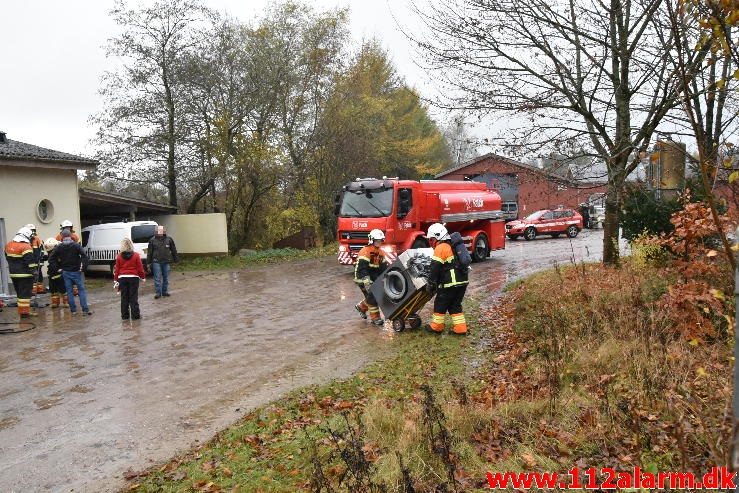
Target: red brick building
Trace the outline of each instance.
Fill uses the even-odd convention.
[[[568,165],[543,169],[494,154],[489,153],[438,174],[436,179],[457,180],[470,180],[488,183],[490,188],[497,190],[504,202],[516,202],[518,206],[519,216],[523,217],[537,210],[554,208],[560,206],[575,208],[582,202],[586,202],[591,194],[606,192],[606,186],[602,183],[586,183],[574,181]]]

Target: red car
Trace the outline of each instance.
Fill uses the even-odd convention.
[[[543,234],[550,235],[555,238],[562,234],[566,234],[569,238],[575,238],[583,227],[583,218],[578,212],[572,209],[559,208],[555,210],[541,210],[533,213],[522,220],[512,221],[506,224],[506,233],[509,238],[514,240],[521,236],[528,240],[533,240],[539,235]]]

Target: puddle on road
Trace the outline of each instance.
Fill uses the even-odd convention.
[[[39,388],[45,388],[50,386],[56,383],[56,381],[54,380],[43,380],[33,384],[34,387]]]
[[[20,418],[16,416],[11,416],[0,419],[0,430],[7,429],[12,427],[16,424],[20,422]]]
[[[45,410],[60,404],[64,399],[60,396],[51,397],[46,399],[41,399],[33,400],[37,407],[37,410]]]
[[[87,393],[91,392],[95,389],[94,388],[86,386],[80,385],[75,385],[75,386],[67,390],[70,392],[81,393]]]

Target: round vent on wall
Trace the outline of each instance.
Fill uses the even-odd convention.
[[[54,214],[54,209],[53,205],[51,201],[47,199],[42,199],[37,205],[36,214],[40,222],[47,224],[53,220]]]

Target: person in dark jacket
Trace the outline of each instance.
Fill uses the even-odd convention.
[[[114,269],[114,288],[119,289],[121,297],[121,319],[126,320],[131,319],[136,320],[140,319],[140,310],[138,300],[138,292],[140,280],[145,282],[145,271],[139,254],[135,252],[132,241],[128,238],[124,238],[121,243],[120,253],[117,256]]]
[[[33,234],[29,228],[23,227],[17,233],[5,246],[5,254],[8,265],[10,276],[16,293],[18,312],[21,319],[37,315],[36,311],[31,311],[31,299],[34,283],[34,277],[37,265],[31,243]]]
[[[62,275],[69,303],[71,313],[74,315],[77,313],[73,287],[78,286],[79,299],[82,311],[86,315],[91,315],[92,313],[89,309],[86,296],[83,273],[89,260],[81,245],[72,239],[70,230],[64,229],[61,234],[62,240],[60,244],[55,247],[50,256],[49,261],[57,262],[62,271]]]
[[[168,276],[171,263],[177,263],[179,260],[174,240],[166,234],[165,226],[157,226],[156,235],[150,239],[147,252],[147,263],[150,267],[154,276],[155,292],[155,299],[159,299],[163,296],[167,297],[170,296],[168,286]]]
[[[428,240],[434,248],[427,288],[430,294],[436,293],[432,318],[429,327],[431,332],[439,334],[444,330],[446,312],[450,314],[453,326],[452,333],[458,335],[467,335],[467,326],[465,316],[463,312],[462,303],[468,284],[468,269],[457,262],[451,242],[451,237],[446,227],[439,223],[430,225],[427,235]]]

